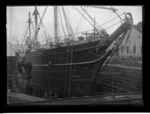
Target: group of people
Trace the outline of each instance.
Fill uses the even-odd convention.
[[[29,95],[33,95],[34,96],[43,98],[48,99],[53,99],[58,98],[58,97],[57,93],[53,90],[45,90],[36,86],[32,86],[32,87],[28,84],[27,83],[26,89],[26,93]]]
[[[45,90],[37,86],[32,86],[29,84],[30,78],[31,80],[31,75],[32,65],[31,61],[25,57],[22,58],[18,57],[17,66],[19,73],[25,75],[27,79],[26,92],[28,95],[32,95],[38,97],[49,99],[58,98],[58,97],[57,93],[53,90]]]
[[[30,78],[31,80],[31,75],[32,65],[31,61],[25,58],[25,57],[21,59],[20,58],[17,62],[17,65],[19,73],[24,74],[28,75],[27,76],[28,81]]]

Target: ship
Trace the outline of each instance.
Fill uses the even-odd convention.
[[[83,39],[80,37],[76,38],[71,26],[68,18],[66,14],[64,6],[54,6],[54,20],[55,38],[54,42],[49,42],[48,48],[40,47],[40,44],[37,39],[39,28],[37,20],[39,13],[36,6],[33,15],[35,18],[35,31],[34,38],[31,39],[30,27],[31,25],[31,17],[29,11],[29,35],[28,39],[27,48],[22,51],[19,50],[16,54],[17,62],[22,61],[30,61],[32,66],[31,72],[30,79],[27,78],[28,76],[26,72],[18,72],[15,78],[15,81],[19,89],[24,93],[26,93],[27,85],[31,87],[34,91],[34,88],[40,88],[39,91],[51,91],[58,95],[56,97],[63,98],[77,97],[88,96],[92,96],[97,83],[97,79],[102,69],[106,66],[110,59],[118,48],[122,40],[129,35],[133,21],[131,13],[124,13],[124,19],[121,19],[115,8],[109,8],[98,6],[90,6],[92,7],[105,9],[110,10],[117,14],[117,18],[120,18],[121,25],[111,34],[109,35],[105,30],[100,28],[100,26],[94,26],[97,24],[91,24],[94,28],[94,33],[83,32],[83,34],[87,37]],[[64,15],[66,21],[67,33],[66,37],[63,42],[59,41],[57,21],[58,19],[57,13],[59,8],[61,8]],[[86,12],[87,16],[88,15],[94,23],[94,19]],[[46,7],[41,19],[41,23],[44,16],[43,16],[45,12],[47,7]],[[93,36],[90,38],[86,36]]]

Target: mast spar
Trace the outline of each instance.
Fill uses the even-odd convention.
[[[29,11],[29,42],[31,39],[31,19],[30,15],[31,15]]]
[[[59,39],[58,38],[58,6],[54,6],[54,33],[55,43],[57,44]]]
[[[35,5],[35,9],[33,15],[35,15],[35,40],[37,40],[38,28],[37,29],[38,17],[39,13],[36,6]]]

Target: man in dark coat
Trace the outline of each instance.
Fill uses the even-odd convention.
[[[17,66],[19,73],[22,73],[22,63],[23,62],[19,61],[17,62]]]
[[[28,84],[26,85],[29,85],[29,82],[31,78],[31,74],[32,66],[31,62],[26,60],[24,64],[24,66],[26,74],[27,82]],[[31,90],[33,89],[29,88],[30,91],[33,91]]]
[[[31,79],[31,75],[32,65],[31,61],[28,61],[26,65],[27,65],[26,71],[27,69],[27,76],[28,74],[27,78],[30,79]]]

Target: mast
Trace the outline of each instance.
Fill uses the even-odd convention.
[[[30,15],[31,15],[29,11],[29,42],[31,39],[31,20]]]
[[[38,15],[39,13],[36,6],[35,5],[35,9],[33,15],[35,15],[35,38],[37,41],[37,36],[38,30],[37,26],[38,20]]]
[[[29,33],[29,37],[28,35],[26,40],[25,38],[26,44],[27,46],[28,44],[28,47],[31,41],[31,22],[32,24],[30,16],[31,15],[29,11],[29,13],[28,25]]]
[[[95,17],[94,20],[94,39],[95,37],[95,28],[96,30],[95,25]]]
[[[55,42],[57,45],[58,41],[58,6],[54,6],[54,32]]]

